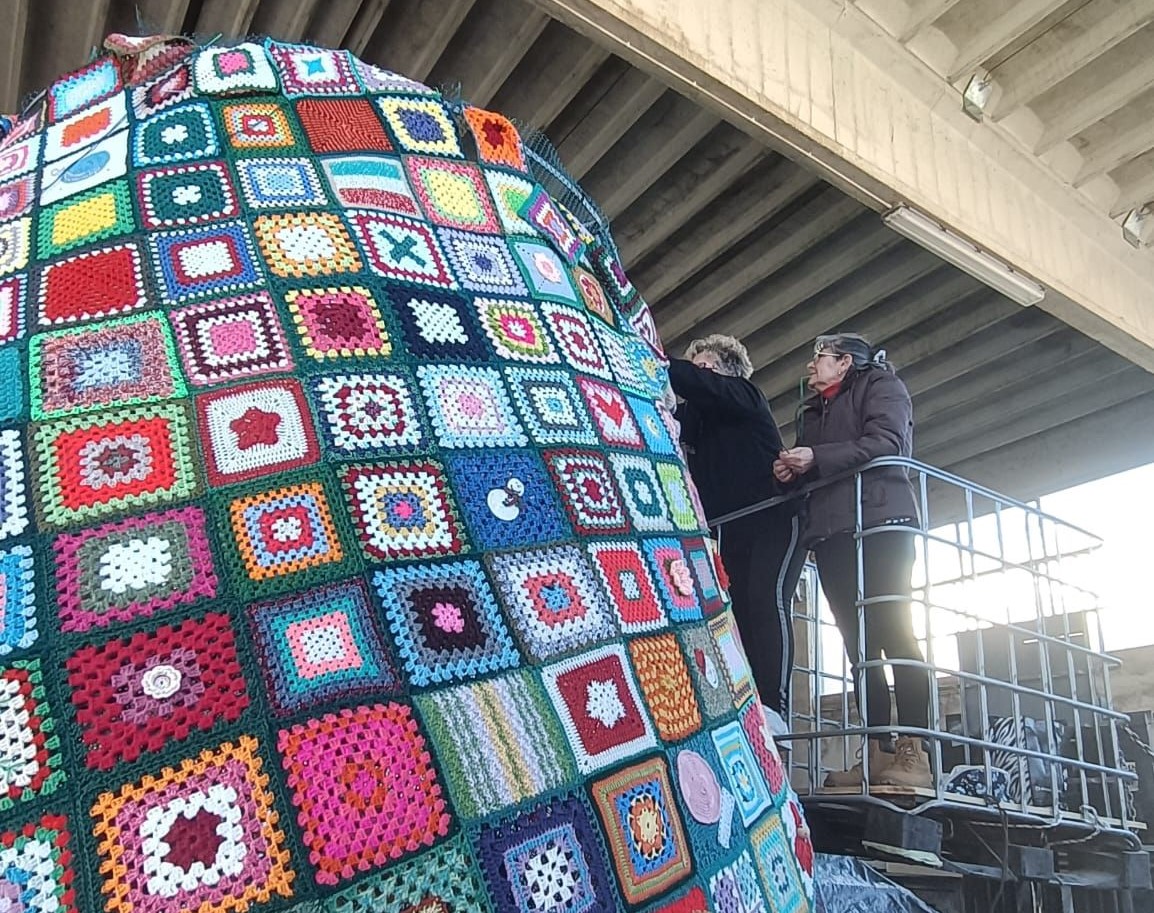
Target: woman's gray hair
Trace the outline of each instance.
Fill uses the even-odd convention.
[[[746,348],[739,340],[732,336],[719,334],[712,334],[706,337],[693,340],[686,349],[685,357],[691,361],[696,355],[703,353],[713,354],[717,359],[719,373],[749,379],[753,373],[753,367]]]
[[[855,333],[842,332],[820,336],[815,341],[814,353],[827,351],[842,355],[849,355],[853,360],[853,369],[861,369],[871,365],[893,371],[892,366],[888,363],[886,350],[882,348],[874,348],[866,337]]]

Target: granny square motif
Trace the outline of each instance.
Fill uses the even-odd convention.
[[[220,141],[210,108],[205,103],[194,103],[158,113],[136,124],[133,130],[133,163],[139,167],[160,166],[199,159],[213,158],[220,153]]]
[[[638,546],[630,541],[600,542],[587,546],[592,561],[608,594],[622,632],[630,634],[664,627],[668,622],[650,570]]]
[[[485,298],[478,297],[475,302],[481,324],[497,355],[505,360],[535,363],[556,363],[560,361],[560,357],[534,307],[524,302],[512,300]]]
[[[138,175],[137,186],[144,224],[151,228],[164,228],[198,224],[236,216],[239,210],[237,195],[226,167],[221,161],[195,164],[171,166],[142,172]]]
[[[17,545],[0,553],[0,617],[4,626],[0,630],[0,656],[6,656],[16,651],[26,649],[34,644],[39,636],[35,584],[33,551],[26,545]]]
[[[12,660],[0,667],[0,719],[4,719],[5,739],[5,763],[0,772],[0,811],[8,810],[15,805],[53,794],[66,780],[57,728],[56,719],[48,702],[40,659]]]
[[[255,43],[243,43],[229,47],[207,48],[197,55],[193,68],[193,79],[196,90],[203,95],[224,95],[245,94],[257,91],[272,91],[278,88],[277,78],[270,61],[263,48]]]
[[[456,129],[446,108],[440,101],[432,98],[408,98],[395,96],[379,98],[377,102],[388,126],[399,147],[405,152],[417,154],[438,155],[460,158],[462,154]]]
[[[576,369],[608,381],[612,379],[611,369],[588,318],[577,309],[545,302],[542,307],[545,318],[565,357]]]
[[[446,448],[486,448],[500,446],[524,446],[527,439],[513,410],[500,373],[495,369],[486,367],[422,365],[416,370],[425,399],[425,407],[439,444]]]
[[[158,232],[150,235],[150,246],[160,288],[169,303],[179,303],[227,293],[249,290],[263,285],[264,280],[258,268],[256,250],[247,228],[243,222],[225,222],[166,232]]]
[[[411,380],[398,374],[381,373],[377,374],[340,374],[319,376],[312,381],[313,402],[325,437],[334,456],[371,455],[385,453],[402,453],[423,448],[427,439]]]
[[[393,307],[393,314],[400,325],[407,351],[416,359],[420,359],[466,363],[491,360],[491,348],[481,331],[473,304],[459,295],[427,289],[412,289],[398,285],[389,289],[388,297]]]
[[[283,151],[294,148],[298,141],[293,123],[287,110],[275,104],[247,102],[229,104],[222,107],[221,115],[230,146],[239,152],[255,152],[264,150]]]
[[[62,913],[74,913],[78,909],[75,905],[73,854],[67,817],[60,815],[46,815],[39,819],[31,821],[19,829],[0,833],[0,854],[5,860],[7,868],[3,881],[9,893],[17,893],[26,909],[37,911],[52,910]]]
[[[595,451],[551,450],[543,454],[575,531],[589,535],[623,533],[630,527],[608,464],[603,455]]]
[[[596,444],[597,440],[591,420],[571,376],[566,371],[534,368],[510,367],[505,369],[507,383],[531,439],[538,444]]]
[[[446,228],[438,230],[439,237],[462,287],[474,291],[498,295],[526,296],[528,291],[506,243],[503,238]]]
[[[293,361],[275,304],[265,291],[192,305],[171,311],[169,317],[174,329],[185,374],[191,385],[206,386],[292,370]]]
[[[338,51],[270,42],[268,49],[279,73],[285,95],[290,97],[302,95],[340,95],[357,94],[360,89],[353,76],[351,58],[347,51]]]
[[[285,299],[306,353],[316,360],[373,356],[388,357],[392,352],[392,346],[380,307],[369,288],[357,286],[297,289],[285,293]]]
[[[405,161],[411,186],[420,201],[425,214],[431,221],[447,227],[487,233],[499,233],[500,229],[479,168],[467,162],[427,157],[409,156]]]
[[[449,289],[457,289],[457,282],[450,272],[443,254],[430,226],[422,222],[400,216],[382,212],[352,212],[348,216],[371,270],[383,278]]]
[[[126,180],[117,180],[78,194],[42,211],[38,222],[37,251],[41,259],[49,258],[83,245],[116,237],[129,233],[135,228],[131,196]]]
[[[324,206],[328,202],[315,167],[307,158],[254,158],[236,162],[236,167],[245,202],[250,208],[260,209]]]

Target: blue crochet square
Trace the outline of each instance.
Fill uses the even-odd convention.
[[[671,777],[675,781],[684,811],[683,819],[695,860],[700,870],[711,870],[728,858],[732,847],[744,845],[746,831],[724,774],[714,745],[709,733],[701,733],[667,752]]]
[[[509,388],[531,438],[535,443],[544,445],[567,444],[597,445],[598,441],[592,422],[576,386],[568,372],[559,369],[507,367],[505,373]]]
[[[326,206],[328,202],[319,176],[314,165],[305,158],[256,158],[237,161],[235,165],[245,200],[249,207],[259,209]]]
[[[253,288],[263,285],[253,242],[245,225],[239,221],[168,232],[157,232],[150,235],[149,242],[158,279],[168,301],[172,303],[198,299],[210,295]]]
[[[419,688],[474,678],[519,665],[519,654],[509,633],[480,562],[467,560],[435,564],[422,564],[388,568],[375,574],[373,579],[403,668],[412,685]]]
[[[654,402],[633,397],[626,397],[648,448],[652,453],[669,456],[677,456],[678,452],[662,420]]]
[[[0,631],[0,657],[30,647],[38,638],[34,589],[33,558],[31,549],[24,545],[19,545],[0,553],[0,576],[3,580],[3,601],[0,605],[0,617],[3,621],[3,627]]]
[[[521,268],[523,276],[535,298],[569,304],[580,304],[580,300],[568,267],[559,255],[548,245],[531,240],[515,239],[509,243],[513,254]]]
[[[17,347],[0,347],[0,378],[5,379],[0,386],[0,422],[16,421],[25,415],[26,398],[25,389],[26,383],[24,370],[21,363],[21,352]]]
[[[491,360],[490,348],[478,322],[475,310],[467,300],[451,293],[390,283],[386,292],[392,312],[401,328],[407,350],[416,361],[447,361],[473,363]]]
[[[52,121],[58,121],[87,106],[110,96],[119,89],[121,84],[118,70],[114,61],[110,56],[93,63],[89,66],[60,80],[49,88],[49,114]]]
[[[472,539],[478,548],[485,550],[555,542],[572,536],[555,496],[554,485],[539,456],[527,450],[503,450],[493,453],[459,453],[448,458],[448,466],[454,489]]]

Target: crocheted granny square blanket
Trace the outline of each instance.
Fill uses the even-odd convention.
[[[227,47],[113,36],[104,57],[56,82],[23,116],[3,121],[0,176],[0,909],[38,913],[327,910],[390,913],[585,913],[624,910],[798,913],[812,909],[812,857],[807,827],[763,718],[725,592],[725,579],[661,398],[668,378],[651,317],[606,237],[596,238],[536,182],[513,124],[339,51],[267,41]]]

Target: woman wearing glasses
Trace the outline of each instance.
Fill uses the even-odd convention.
[[[880,456],[911,456],[913,440],[912,402],[907,389],[880,352],[859,335],[849,333],[818,337],[808,369],[808,385],[813,392],[798,412],[796,447],[782,452],[774,464],[774,476],[784,485],[840,476]],[[862,538],[864,598],[880,598],[864,608],[864,644],[859,644],[857,601],[856,483],[853,475],[814,490],[807,500],[802,541],[814,551],[821,583],[855,670],[855,693],[861,714],[862,677],[858,659],[924,660],[913,630],[910,605],[915,533],[897,530]],[[908,473],[898,466],[873,469],[862,476],[862,528],[918,526],[916,501]],[[871,784],[931,786],[932,780],[925,743],[918,737],[869,736],[869,777]],[[899,726],[928,728],[929,682],[925,669],[898,663],[893,668]],[[869,727],[891,726],[891,696],[882,665],[866,669],[864,718]],[[847,772],[829,774],[828,786],[861,785],[862,769],[860,763]]]

